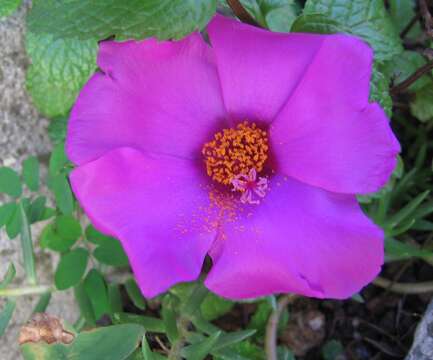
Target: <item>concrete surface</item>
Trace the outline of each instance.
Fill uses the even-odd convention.
[[[47,154],[51,147],[47,134],[48,120],[38,114],[25,90],[25,72],[28,62],[24,47],[24,37],[25,15],[30,3],[26,0],[17,13],[5,19],[0,19],[0,165],[6,165],[19,169],[22,160],[31,155],[38,155]],[[4,336],[0,338],[0,360],[18,360],[22,358],[19,352],[17,340],[17,335],[21,326],[27,321],[32,310],[38,299],[33,297],[22,297],[18,299],[17,306],[10,325]],[[25,282],[24,271],[22,267],[21,252],[18,238],[12,241],[8,239],[4,231],[0,231],[0,279],[5,273],[10,262],[14,263],[17,269],[17,276],[12,286],[23,286]],[[57,261],[52,253],[45,252],[37,248],[37,239],[43,224],[37,224],[32,229],[36,245],[37,263],[37,269],[40,284],[52,284],[53,272]],[[62,292],[54,294],[47,312],[54,314],[69,321],[74,321],[77,316],[77,310],[71,294]],[[4,300],[0,298],[0,309],[3,308]],[[0,197],[0,204],[6,199]]]

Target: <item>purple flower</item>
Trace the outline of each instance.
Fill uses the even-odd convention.
[[[213,264],[205,282],[206,287],[221,296],[237,299],[287,292],[322,298],[346,298],[358,291],[379,273],[383,260],[383,232],[363,214],[354,195],[375,192],[386,183],[395,166],[399,145],[390,128],[386,115],[377,103],[368,103],[373,54],[371,49],[357,38],[346,35],[281,34],[257,29],[217,15],[208,27],[211,47],[197,33],[177,42],[158,42],[154,40],[101,43],[98,59],[100,69],[84,87],[72,111],[67,134],[67,155],[77,166],[70,177],[74,193],[95,226],[104,233],[117,237],[123,245],[143,294],[150,297],[159,294],[175,283],[193,280],[199,276],[205,256],[210,254]]]

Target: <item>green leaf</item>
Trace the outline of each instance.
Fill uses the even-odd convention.
[[[214,356],[216,360],[232,360],[236,359],[241,360],[241,359],[256,360],[261,360],[265,359],[265,354],[262,348],[248,341],[245,341],[238,343],[231,347],[231,350],[236,354],[235,356],[231,355],[224,357],[225,351],[219,351],[218,356]]]
[[[138,286],[133,278],[129,278],[125,283],[124,285],[128,294],[128,295],[136,307],[142,310],[146,309],[146,303],[144,298]]]
[[[60,174],[52,178],[51,186],[55,196],[57,206],[64,215],[69,215],[73,212],[74,208],[74,200],[72,192],[68,181],[65,175]]]
[[[74,103],[79,92],[96,68],[97,41],[93,40],[82,41],[77,39],[55,39],[52,35],[46,34],[36,34],[30,31],[26,35],[26,49],[32,63],[27,71],[26,78],[26,85],[34,103],[40,112],[49,117],[53,117],[66,114]],[[46,1],[38,1],[33,8],[37,8]],[[31,9],[30,14],[34,11]]]
[[[417,52],[413,51],[407,51],[407,50],[396,56],[394,56],[392,60],[387,63],[386,70],[387,72],[393,79],[394,84],[398,84],[405,80],[426,63],[426,61],[422,55]],[[420,78],[409,86],[408,90],[412,92],[417,91],[428,85],[432,86],[431,79],[429,75],[425,74]]]
[[[20,178],[18,174],[12,169],[8,167],[0,167],[0,193],[4,193],[13,197],[19,197],[22,192],[22,187]]]
[[[86,228],[85,233],[86,239],[94,244],[99,245],[104,245],[105,241],[109,241],[114,238],[105,235],[100,232],[94,228],[94,226],[90,224]]]
[[[413,115],[421,121],[429,121],[433,119],[433,83],[431,82],[426,86],[425,86],[416,92],[413,100],[410,104],[410,109]]]
[[[209,354],[216,343],[222,332],[216,332],[198,343],[184,347],[181,352],[182,356],[190,360],[201,360],[205,358]]]
[[[343,354],[344,350],[343,346],[340,341],[334,340],[330,340],[323,346],[322,351],[323,359],[326,360],[335,360],[338,356]]]
[[[56,343],[49,345],[43,342],[35,343],[28,342],[22,345],[21,350],[23,356],[25,360],[46,360],[50,359],[61,360],[69,360],[68,355],[69,349],[65,345]]]
[[[101,319],[102,315],[110,313],[110,306],[106,284],[104,279],[100,272],[96,269],[92,269],[87,275],[84,281],[84,288],[89,298],[93,308],[96,320]]]
[[[298,17],[293,23],[291,29],[292,33],[293,32],[317,33],[322,34],[329,34],[345,32],[350,32],[343,25],[332,19],[322,14],[314,14],[303,14]]]
[[[53,34],[57,37],[73,37],[83,39],[104,39],[113,35],[119,40],[132,39],[140,39],[153,36],[159,39],[179,39],[196,30],[201,30],[208,22],[216,11],[216,0],[132,0],[121,2],[117,0],[96,0],[83,2],[82,0],[46,0],[35,3],[28,19],[28,26],[31,31],[37,33],[48,33]]]
[[[390,119],[392,113],[392,99],[389,93],[390,77],[385,73],[382,65],[376,61],[373,65],[371,82],[370,83],[370,102],[378,102],[384,110]]]
[[[30,190],[35,191],[39,190],[39,163],[37,158],[33,156],[31,156],[24,161],[23,164],[22,174],[24,182]]]
[[[122,360],[134,352],[138,345],[144,333],[144,329],[140,326],[135,324],[124,324],[99,328],[94,330],[80,333],[70,347],[69,359],[90,360],[101,359]]]
[[[117,267],[124,267],[129,265],[127,256],[124,251],[122,246],[119,241],[113,238],[107,237],[101,244],[101,245],[96,248],[93,253],[94,257],[101,263]]]
[[[219,337],[212,351],[219,351],[224,348],[231,346],[232,346],[243,341],[249,337],[250,337],[257,331],[253,329],[251,330],[245,330],[239,331],[223,334]]]
[[[29,216],[29,222],[32,224],[39,221],[45,220],[47,219],[46,214],[47,216],[46,209],[46,197],[44,196],[38,196],[37,198],[32,201],[29,210],[28,218]]]
[[[4,276],[2,281],[0,281],[0,289],[3,289],[7,287],[11,282],[14,278],[16,274],[16,270],[14,265],[12,264],[14,263],[10,263],[7,270],[5,275]]]
[[[10,239],[14,239],[20,233],[22,226],[22,219],[20,211],[18,204],[15,204],[14,210],[6,224],[6,232],[8,236]]]
[[[76,337],[72,344],[68,345],[54,343],[50,345],[43,342],[35,343],[27,343],[21,346],[23,354],[26,360],[46,360],[50,359],[63,360],[94,360],[98,359],[117,360],[124,360],[135,351],[143,335],[144,331],[142,327],[132,324],[125,324],[98,328],[93,330],[81,332]]]
[[[229,300],[220,297],[210,292],[209,292],[200,306],[203,318],[208,321],[211,321],[229,312],[233,307],[235,303]]]
[[[359,36],[370,44],[374,50],[376,59],[381,61],[391,59],[394,55],[398,54],[403,50],[400,39],[393,25],[385,8],[383,0],[356,1],[338,0],[307,0],[304,10],[304,14],[313,14],[320,13],[336,21],[344,26],[351,34]]]
[[[41,236],[41,240],[40,244],[42,248],[48,248],[60,252],[64,252],[70,249],[74,245],[81,235],[81,226],[77,220],[71,216],[67,215],[63,215],[58,217],[57,217],[53,223],[47,225],[43,230]]]
[[[411,258],[415,257],[416,258],[433,258],[433,252],[427,250],[419,249],[412,245],[405,243],[399,241],[392,238],[385,238],[385,249],[386,261],[397,261]]]
[[[65,116],[60,116],[52,119],[48,127],[48,134],[52,143],[56,145],[65,141],[66,135],[67,126],[68,118]]]
[[[33,313],[41,313],[45,312],[48,306],[51,299],[52,294],[49,291],[48,293],[42,294],[39,299],[36,305],[33,310]]]
[[[0,206],[0,228],[2,227],[10,221],[13,215],[16,210],[17,205],[13,202],[9,203],[7,203]]]
[[[119,285],[115,284],[108,284],[108,295],[110,307],[110,312],[111,314],[118,313],[122,312],[123,310],[122,298],[120,290]]]
[[[166,303],[163,303],[163,306],[161,312],[162,318],[164,325],[165,331],[169,340],[171,343],[175,343],[179,337],[179,334],[177,326],[176,315],[174,311],[171,307],[171,306]]]
[[[18,206],[21,220],[21,234],[20,238],[21,242],[21,247],[23,256],[24,268],[26,273],[27,279],[30,284],[35,285],[36,283],[36,275],[35,258],[33,246],[33,240],[32,240],[30,224],[27,217],[26,212],[24,208],[23,201],[21,201]]]
[[[88,296],[84,288],[84,286],[83,282],[80,282],[79,284],[74,287],[74,292],[75,298],[79,307],[81,315],[83,316],[89,326],[95,326],[96,322],[96,320],[92,305]]]
[[[165,333],[166,331],[164,323],[161,319],[152,317],[125,313],[115,313],[113,316],[113,321],[115,324],[132,323],[138,324],[144,327],[147,332]]]
[[[416,4],[415,0],[388,0],[390,17],[399,34],[403,31],[413,18],[416,14],[415,9]],[[422,31],[419,21],[413,25],[411,29],[405,37],[413,38],[419,36]]]
[[[412,215],[419,206],[426,198],[431,191],[427,190],[426,191],[418,195],[402,208],[395,214],[388,219],[385,223],[385,229],[392,229],[410,216]]]
[[[4,333],[10,321],[12,316],[15,309],[16,304],[14,300],[8,299],[5,304],[4,307],[0,313],[0,338]]]
[[[68,165],[69,161],[66,155],[65,150],[65,146],[64,142],[61,142],[54,147],[51,154],[49,162],[49,174],[53,176],[55,176],[59,174],[64,173],[65,167]]]
[[[74,286],[79,283],[85,272],[89,255],[87,250],[83,248],[77,248],[62,256],[59,263],[55,273],[55,283],[56,287],[60,290],[64,290]]]
[[[5,17],[12,15],[12,13],[14,13],[20,5],[22,0],[2,0],[0,3],[0,18]]]
[[[261,26],[268,28],[273,31],[282,32],[288,32],[299,11],[299,7],[297,3],[291,0],[241,0],[242,4]]]
[[[254,314],[251,318],[249,325],[248,323],[248,328],[252,329],[256,329],[258,334],[263,334],[270,314],[273,310],[271,304],[270,305],[268,301],[264,301],[260,302],[255,313]]]

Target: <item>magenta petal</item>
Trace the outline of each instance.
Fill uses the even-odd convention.
[[[383,262],[383,232],[363,214],[354,196],[350,195],[332,193],[304,184],[293,179],[278,175],[271,179],[271,189],[260,205],[247,207],[239,216],[238,221],[226,223],[221,230],[221,235],[211,252],[214,264],[205,283],[210,290],[224,297],[238,299],[257,297],[277,293],[292,293],[321,298],[335,298],[342,299],[351,296],[375,278],[379,271]]]
[[[401,149],[390,127],[386,115],[378,105],[368,103],[370,75],[371,71],[372,53],[368,46],[356,38],[344,35],[334,35],[327,38],[301,82],[272,125],[270,131],[271,144],[277,160],[280,171],[299,180],[331,191],[343,193],[364,193],[375,192],[386,183],[396,164],[396,156]]]
[[[216,16],[208,26],[210,40],[216,56],[219,75],[226,108],[232,119],[240,121],[251,120],[266,122],[272,121],[301,80],[322,43],[324,36],[308,34],[280,34],[256,28],[222,16]]]
[[[153,40],[118,42],[108,41],[101,43],[97,62],[102,72],[94,75],[82,90],[73,108],[69,122],[66,148],[69,157],[75,164],[82,164],[95,159],[116,147],[129,146],[148,152],[167,154],[188,158],[199,156],[203,141],[211,136],[215,130],[220,128],[220,121],[226,117],[212,51],[198,34],[193,34],[181,41],[175,42],[159,42]]]
[[[119,148],[94,161],[76,168],[70,177],[74,192],[88,216],[99,230],[120,239],[128,257],[138,283],[145,296],[152,297],[164,291],[177,282],[194,280],[198,277],[205,256],[216,235],[204,223],[205,217],[201,216],[201,210],[209,205],[208,195],[200,185],[195,162],[167,157],[150,157],[130,148]]]

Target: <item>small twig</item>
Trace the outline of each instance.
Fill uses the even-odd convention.
[[[277,303],[277,307],[270,316],[266,328],[265,344],[266,356],[266,360],[277,360],[277,332],[279,320],[284,310],[289,303],[293,302],[296,295],[290,294],[282,297]]]
[[[227,0],[228,5],[229,5],[233,12],[236,16],[238,18],[243,22],[257,27],[261,27],[242,5],[239,0]]]
[[[391,95],[395,95],[404,91],[412,84],[419,79],[419,78],[428,73],[433,69],[433,61],[427,63],[418,69],[406,79],[397,85],[393,87],[392,87],[390,91]]]
[[[400,37],[403,38],[407,35],[412,28],[420,18],[420,15],[418,14],[416,14],[400,33]]]
[[[427,35],[432,38],[433,38],[433,18],[429,10],[429,6],[427,2],[427,0],[419,0],[419,6],[421,14],[424,20],[425,27]]]
[[[155,336],[155,339],[156,341],[166,354],[167,354],[170,352],[170,348],[169,350],[158,336]]]
[[[426,282],[406,283],[398,283],[381,277],[377,277],[372,283],[377,286],[397,293],[404,294],[420,294],[429,292],[433,292],[433,281]]]

